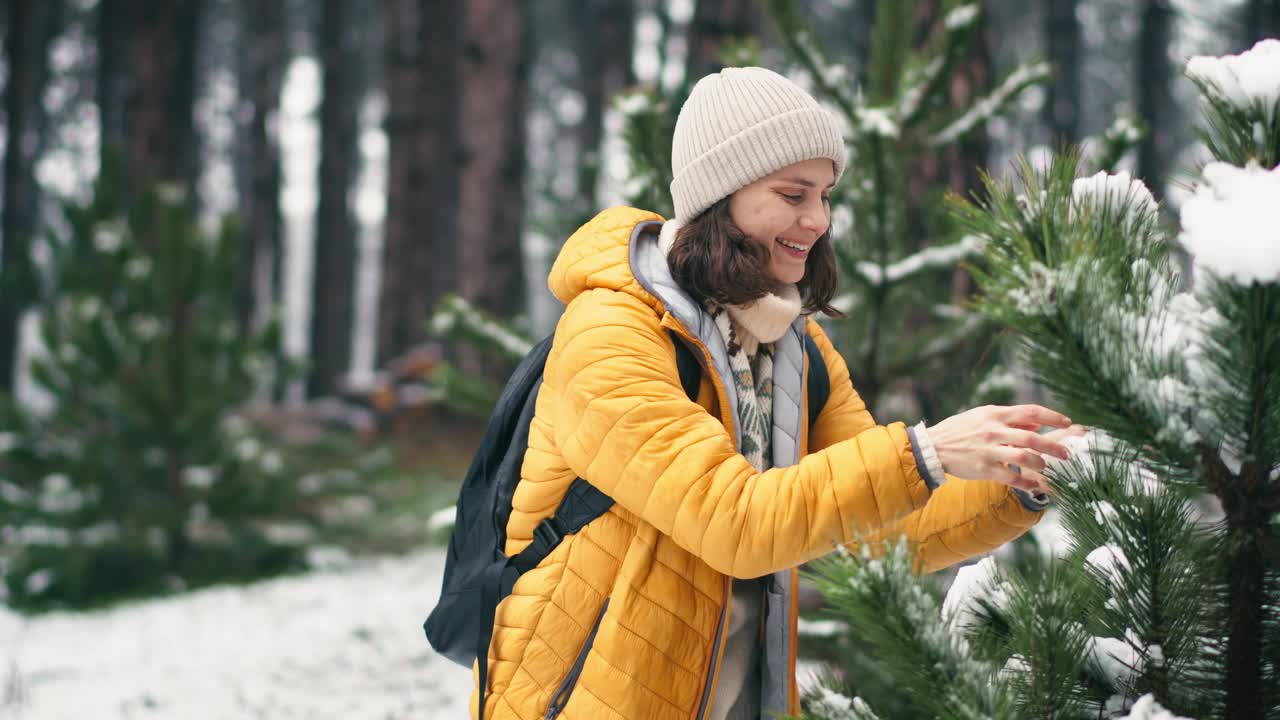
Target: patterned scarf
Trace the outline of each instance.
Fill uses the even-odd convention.
[[[765,471],[771,467],[771,440],[773,393],[773,343],[762,343],[721,307],[709,303],[706,308],[724,339],[728,352],[730,368],[738,400],[738,420],[741,437],[741,452],[758,471]]]

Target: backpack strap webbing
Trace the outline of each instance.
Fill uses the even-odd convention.
[[[515,567],[517,576],[534,568],[559,545],[565,536],[578,532],[590,522],[607,512],[614,503],[613,499],[581,478],[575,478],[551,516],[542,520],[534,529],[532,543],[510,560],[511,564]],[[696,400],[701,380],[701,367],[689,348],[679,337],[672,333],[672,337],[675,344],[677,367],[682,388],[690,399]],[[509,588],[504,588],[502,595],[509,594]]]
[[[827,366],[820,349],[811,335],[805,334],[805,348],[808,359],[809,373],[807,385],[808,425],[810,432],[814,426],[830,395],[830,379]]]

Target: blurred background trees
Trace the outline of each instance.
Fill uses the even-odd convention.
[[[1280,31],[1278,0],[1143,0],[986,0],[970,18],[956,0],[898,3],[873,0],[539,0],[530,2],[401,0],[5,0],[3,10],[4,175],[0,216],[0,392],[32,423],[70,401],[37,370],[59,351],[46,345],[57,257],[77,236],[66,214],[94,207],[95,187],[109,187],[124,206],[162,187],[189,211],[196,231],[178,233],[189,243],[232,237],[234,270],[199,291],[230,307],[236,342],[279,330],[249,368],[253,392],[229,395],[214,414],[247,417],[277,441],[336,436],[350,455],[314,454],[336,467],[361,466],[360,453],[390,447],[404,481],[388,496],[405,505],[405,486],[451,479],[470,452],[490,392],[504,377],[512,347],[553,330],[560,309],[544,283],[560,242],[600,208],[632,200],[661,211],[666,202],[664,155],[675,111],[694,80],[728,62],[754,61],[796,77],[847,119],[853,161],[834,212],[850,321],[831,326],[880,419],[940,418],[971,402],[1044,399],[1025,371],[1002,350],[1004,339],[964,308],[974,286],[962,266],[964,237],[940,213],[942,195],[978,190],[978,166],[1003,176],[1018,153],[1042,160],[1063,142],[1085,143],[1086,162],[1128,169],[1144,179],[1171,213],[1186,194],[1175,171],[1204,157],[1194,138],[1195,92],[1178,70],[1194,54],[1236,52]],[[172,237],[146,230],[134,234],[155,268]],[[16,431],[0,426],[0,482],[16,483],[7,454]],[[1052,70],[999,95],[1007,78],[1043,62]],[[29,527],[29,518],[5,516],[6,527]],[[900,315],[877,315],[876,307],[903,307]]]

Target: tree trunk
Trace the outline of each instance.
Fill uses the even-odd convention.
[[[1172,35],[1174,13],[1169,0],[1145,0],[1141,17],[1138,56],[1138,112],[1149,127],[1149,131],[1138,147],[1138,174],[1153,191],[1158,199],[1162,197],[1169,166],[1169,157],[1173,150],[1171,128],[1163,122],[1164,114],[1173,107],[1172,88],[1172,73],[1168,53]]]
[[[356,233],[348,200],[357,165],[356,149],[358,110],[360,100],[357,84],[360,62],[358,50],[360,28],[350,0],[325,0],[322,8],[320,43],[324,75],[322,104],[320,108],[321,152],[319,167],[319,197],[316,218],[315,255],[308,394],[312,397],[333,394],[350,368],[355,297]]]
[[[240,202],[244,223],[239,275],[238,320],[242,332],[262,329],[269,321],[271,308],[276,304],[282,257],[282,218],[279,205],[281,178],[280,151],[276,126],[284,65],[287,58],[282,3],[242,0],[242,16],[248,36],[247,61],[243,90],[247,111],[243,142],[246,171],[241,187]]]
[[[528,76],[526,18],[522,6],[501,0],[473,0],[466,5],[466,48],[463,55],[462,134],[465,156],[461,177],[461,216],[467,220],[460,225],[457,239],[461,248],[460,294],[478,307],[502,317],[508,317],[519,307],[522,296],[520,236],[523,216],[524,138]]]
[[[112,5],[112,12],[126,13],[127,39],[125,43],[125,100],[123,109],[124,153],[130,192],[137,192],[152,180],[180,184],[194,205],[195,198],[198,146],[193,119],[196,79],[196,43],[201,0],[132,0]]]
[[[599,174],[605,110],[615,95],[635,80],[632,64],[633,45],[634,4],[631,0],[589,0],[574,23],[579,47],[579,62],[578,75],[581,79],[585,110],[579,129],[580,166],[575,224],[585,223],[598,208],[596,192]]]
[[[127,0],[99,0],[97,15],[97,85],[96,90],[99,115],[100,139],[100,171],[118,169],[124,161],[125,137],[124,111],[127,91],[126,58],[129,27]]]
[[[1280,0],[1248,0],[1245,6],[1245,20],[1243,24],[1244,34],[1244,47],[1240,48],[1241,52],[1248,49],[1261,40],[1269,38],[1280,38]]]
[[[1062,143],[1073,143],[1079,140],[1081,41],[1081,31],[1076,16],[1078,0],[1049,0],[1046,13],[1045,36],[1048,58],[1053,63],[1055,75],[1052,82],[1046,84],[1047,96],[1044,108],[1044,121],[1051,130],[1054,147]]]
[[[686,62],[686,80],[691,85],[706,74],[716,72],[723,68],[719,55],[726,41],[759,34],[761,27],[761,19],[757,3],[750,0],[697,0],[695,13],[688,29],[688,54]]]
[[[878,0],[858,0],[855,5],[853,16],[853,26],[849,30],[851,39],[852,53],[857,63],[856,76],[860,87],[867,87],[870,76],[870,64],[872,56],[873,38]]]
[[[29,19],[34,2],[27,0],[10,0],[6,19],[7,29],[5,44],[8,75],[5,85],[6,139],[4,158],[4,193],[3,214],[0,220],[0,338],[0,390],[12,391],[19,346],[19,321],[25,300],[13,278],[27,266],[31,218],[29,212],[32,206],[29,185],[25,180],[25,169],[28,159],[24,151],[28,138],[26,115],[32,93],[30,85],[31,70],[28,63]]]
[[[426,338],[429,313],[442,296],[456,289],[459,270],[458,236],[460,67],[463,21],[461,4],[431,0],[388,0],[383,4],[388,108],[385,125],[388,141],[388,185],[382,278],[378,307],[377,363],[381,364]],[[488,192],[499,192],[499,188],[484,188]]]
[[[11,0],[6,9],[7,36],[5,44],[8,75],[5,85],[6,140],[4,158],[4,192],[3,213],[0,217],[0,390],[12,392],[18,359],[21,315],[34,290],[29,258],[30,243],[38,228],[39,188],[34,176],[34,164],[39,155],[46,122],[41,96],[48,79],[48,47],[61,29],[62,4],[58,1],[38,2]]]

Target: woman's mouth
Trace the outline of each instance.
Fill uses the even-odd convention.
[[[813,245],[805,245],[788,241],[781,238],[776,238],[775,242],[783,251],[785,255],[800,260],[806,259],[809,251]]]

